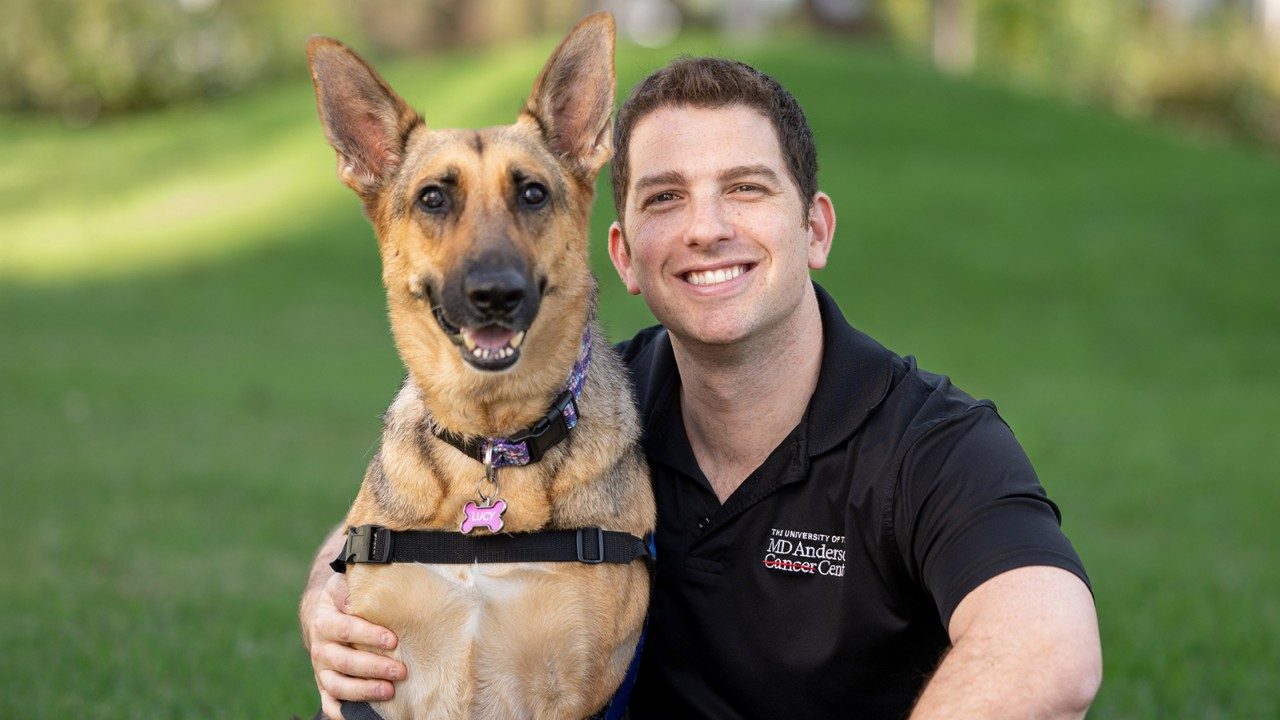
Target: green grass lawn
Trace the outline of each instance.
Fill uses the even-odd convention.
[[[109,122],[79,131],[0,117],[0,518],[7,532],[0,581],[0,718],[281,718],[315,711],[314,686],[296,633],[295,605],[313,550],[348,505],[380,431],[378,417],[402,376],[386,327],[375,244],[354,197],[336,181],[305,78],[216,103]],[[831,265],[818,275],[856,325],[972,392],[995,400],[1025,445],[1092,575],[1102,623],[1106,676],[1092,718],[1263,718],[1280,716],[1280,522],[1280,283],[1280,162],[996,88],[942,78],[876,49],[786,40],[736,53],[782,79],[807,109],[821,145],[822,181],[841,214]],[[487,125],[511,121],[550,45],[544,43],[494,55],[389,65],[387,76],[436,126]],[[651,321],[642,304],[624,294],[602,251],[611,209],[602,199],[593,222],[605,321],[616,339]],[[618,64],[624,89],[669,55],[622,48]]]

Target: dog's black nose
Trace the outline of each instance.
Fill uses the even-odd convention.
[[[514,268],[476,268],[467,274],[464,283],[464,292],[468,301],[477,312],[488,316],[503,316],[513,314],[524,301],[527,293],[526,278]]]

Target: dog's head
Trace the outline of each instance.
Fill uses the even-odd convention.
[[[572,361],[594,289],[587,259],[587,222],[597,173],[611,155],[611,116],[615,84],[613,65],[614,25],[611,15],[599,13],[583,20],[565,37],[540,74],[515,124],[478,130],[432,130],[365,61],[336,40],[317,37],[309,41],[308,56],[324,132],[337,153],[339,178],[356,192],[377,232],[393,330],[402,357],[414,377],[448,374],[454,382],[476,384],[503,371],[520,372],[522,352]]]

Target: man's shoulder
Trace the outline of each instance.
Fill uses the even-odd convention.
[[[916,407],[909,426],[913,430],[922,431],[933,425],[960,417],[980,408],[996,410],[992,400],[976,398],[954,384],[950,376],[928,371],[919,367],[914,356],[901,357],[901,376],[890,394],[899,402]]]
[[[649,411],[653,393],[660,389],[674,368],[674,361],[666,329],[660,324],[640,330],[633,338],[615,344],[614,348],[620,357],[629,376],[637,405],[643,413]]]
[[[884,448],[905,448],[930,428],[964,416],[977,408],[995,408],[990,401],[977,399],[955,386],[948,376],[921,369],[913,355],[900,355],[847,322],[834,299],[818,286],[818,298],[823,317],[824,342],[822,371],[811,406],[811,439],[821,449],[830,449],[860,430],[864,439],[874,438],[873,446]]]

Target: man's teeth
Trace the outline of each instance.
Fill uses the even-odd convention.
[[[746,265],[737,265],[729,268],[715,270],[690,272],[685,275],[686,281],[694,285],[708,285],[721,283],[736,278],[746,271]]]

